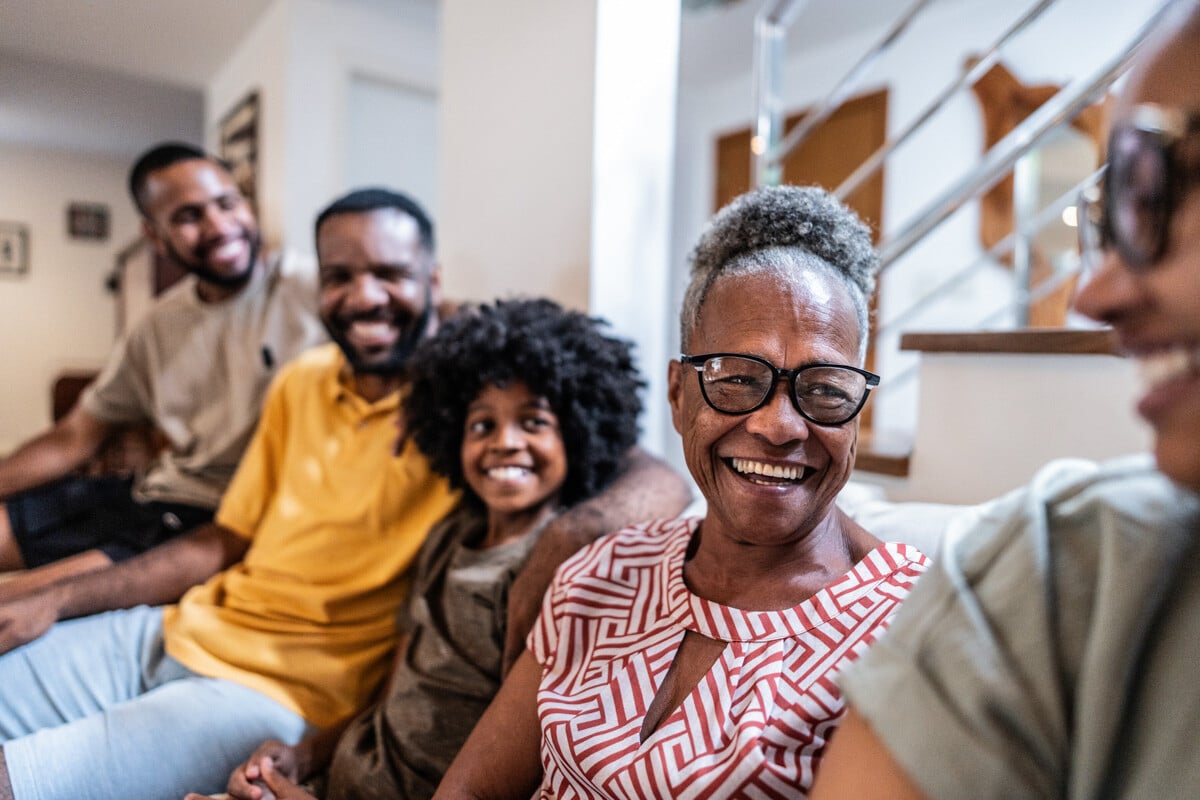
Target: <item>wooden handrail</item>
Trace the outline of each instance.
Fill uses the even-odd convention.
[[[1114,333],[1109,329],[1056,329],[1049,328],[1005,331],[914,332],[901,335],[900,350],[932,353],[1086,354],[1121,356]]]

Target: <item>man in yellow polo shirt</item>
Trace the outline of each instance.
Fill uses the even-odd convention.
[[[430,526],[450,508],[455,498],[410,445],[393,458],[396,410],[403,392],[402,369],[415,343],[436,328],[440,286],[432,223],[412,199],[384,190],[363,190],[343,197],[321,213],[316,225],[322,319],[335,343],[315,349],[283,368],[267,396],[260,425],[219,508],[215,523],[139,557],[24,598],[0,613],[0,652],[25,644],[0,660],[0,798],[179,797],[187,790],[218,791],[231,769],[265,738],[292,741],[342,718],[364,704],[384,676],[396,634],[396,613],[403,596],[402,576]],[[643,516],[677,514],[688,494],[674,473],[640,453],[606,494],[560,517],[561,525],[601,533]],[[148,605],[55,624],[55,620],[140,604]],[[174,606],[154,608],[201,581]]]

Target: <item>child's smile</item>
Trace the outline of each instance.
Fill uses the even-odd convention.
[[[488,508],[490,530],[528,519],[553,508],[567,472],[566,456],[558,419],[544,398],[534,395],[523,382],[514,382],[506,386],[487,385],[468,408],[462,448],[462,463],[466,482]]]

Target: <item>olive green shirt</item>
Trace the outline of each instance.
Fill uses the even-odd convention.
[[[1028,486],[993,503],[975,524],[950,531],[931,567],[899,610],[889,632],[840,678],[845,693],[911,777],[930,798],[986,800],[990,798],[1200,798],[1200,498],[1169,483],[1144,456],[1099,465],[1076,462],[1050,464]]]

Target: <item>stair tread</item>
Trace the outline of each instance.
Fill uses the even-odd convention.
[[[900,350],[911,351],[950,353],[1074,354],[1120,355],[1114,333],[1109,329],[1032,328],[1020,330],[998,331],[920,332],[905,333],[901,338]]]
[[[873,431],[863,431],[860,435],[856,452],[855,469],[863,471],[898,477],[908,477],[912,448],[911,438],[901,434]]]

